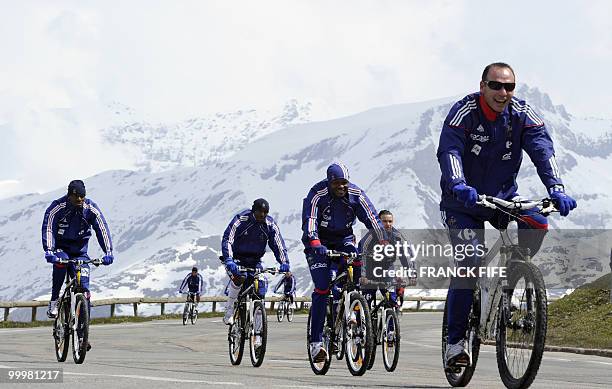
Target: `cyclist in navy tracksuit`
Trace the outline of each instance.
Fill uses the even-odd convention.
[[[328,354],[322,343],[322,334],[330,281],[331,261],[326,255],[328,249],[336,250],[349,253],[356,253],[355,238],[352,227],[357,217],[369,229],[375,229],[378,241],[386,243],[384,229],[374,207],[363,190],[348,181],[349,177],[347,168],[342,163],[334,163],[327,168],[327,178],[314,185],[303,202],[302,221],[304,250],[314,285],[311,310],[312,314],[310,354],[316,362],[323,361]],[[354,279],[358,282],[361,271],[361,263],[357,260],[354,264]]]
[[[511,67],[504,63],[495,63],[485,67],[480,84],[480,92],[469,95],[454,104],[446,118],[442,129],[437,155],[442,173],[441,183],[442,197],[440,205],[443,221],[450,234],[451,244],[455,245],[478,244],[484,242],[484,222],[487,221],[497,228],[505,228],[510,220],[501,212],[475,206],[479,194],[489,195],[504,199],[511,199],[517,196],[517,185],[516,180],[522,160],[522,151],[526,152],[537,169],[537,173],[563,216],[567,216],[577,203],[566,194],[560,177],[552,140],[542,120],[526,102],[513,97],[515,85],[515,76]],[[472,290],[476,279],[452,279],[447,298],[449,339],[446,356],[447,366],[470,364],[471,356],[464,346],[464,339],[470,307],[472,303]],[[526,211],[518,225],[519,245],[530,248],[532,256],[539,249],[548,226],[546,218],[533,212]],[[475,256],[462,261],[461,266],[477,266],[479,258]]]
[[[66,265],[57,263],[60,259],[89,259],[87,252],[92,226],[95,232],[98,242],[105,254],[103,258],[103,265],[109,265],[113,263],[112,244],[110,231],[102,213],[96,204],[91,200],[85,198],[86,192],[84,183],[80,180],[74,180],[69,183],[67,195],[53,201],[45,213],[42,225],[42,244],[47,262],[53,264],[51,300],[47,314],[51,319],[57,315],[57,301],[67,270],[71,278],[77,273],[73,264]],[[81,284],[87,290],[86,297],[89,301],[89,264],[83,264],[81,268]]]
[[[225,315],[223,321],[228,325],[233,323],[234,304],[244,281],[237,266],[252,267],[250,268],[261,267],[261,258],[265,253],[267,244],[271,248],[280,267],[280,272],[288,272],[290,267],[285,244],[278,227],[273,218],[269,216],[269,203],[264,199],[256,199],[253,204],[251,210],[246,210],[234,216],[223,234],[222,243],[222,251],[224,263],[230,279],[228,286],[228,298]],[[254,278],[250,276],[246,278],[246,282],[251,283]]]
[[[198,272],[198,267],[193,267],[191,272],[187,274],[180,286],[178,293],[182,293],[186,287],[189,291],[189,292],[194,294],[196,298],[196,302],[199,303],[200,301],[200,294],[203,289],[203,280],[202,276]]]
[[[288,298],[293,305],[296,283],[295,278],[291,272],[287,272],[278,282],[274,289],[274,293],[277,293],[280,288],[283,287],[283,292],[284,296]]]
[[[374,246],[378,243],[374,231],[370,230],[359,242],[358,249],[362,259],[366,261],[365,266],[379,266],[386,270],[392,269],[396,269],[396,259],[399,259],[402,267],[406,269],[411,269],[416,272],[414,261],[410,261],[412,254],[411,250],[407,253],[409,257],[404,256],[403,250],[391,258],[385,258],[379,262],[375,262],[372,257],[374,250]],[[395,246],[398,241],[402,246],[407,240],[401,232],[393,227],[394,220],[393,215],[389,210],[381,210],[378,215],[387,233],[387,237],[390,244]],[[384,296],[389,290],[389,297],[393,305],[398,305],[396,289],[388,290],[385,286],[367,288],[363,283],[363,294],[371,308],[378,288]],[[387,283],[396,282],[394,278],[378,278],[367,281],[375,281],[379,283],[383,282]]]

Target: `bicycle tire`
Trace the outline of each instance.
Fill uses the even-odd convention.
[[[255,317],[258,311],[261,312],[261,330],[257,333],[255,329],[255,323],[256,322],[251,323],[252,332],[249,338],[250,352],[251,362],[254,367],[258,367],[262,365],[265,356],[267,341],[267,319],[265,307],[265,303],[262,301],[255,301],[254,304],[253,316],[255,321]],[[261,346],[255,349],[255,339],[258,334],[261,338]]]
[[[293,320],[294,314],[294,310],[293,306],[289,303],[288,302],[287,312],[287,318],[288,322],[292,322]]]
[[[314,363],[310,352],[311,334],[310,336],[312,313],[312,305],[309,310],[306,332],[306,349],[309,361],[310,366],[313,372],[317,375],[325,375],[329,369],[331,364],[330,350],[329,345],[331,344],[330,337],[331,331],[330,318],[331,314],[329,312],[326,314],[326,318],[324,324],[322,341],[328,352],[328,355],[324,362]]]
[[[191,309],[190,320],[191,318],[191,324],[194,325],[196,324],[198,317],[198,312],[196,308],[195,304],[192,304]]]
[[[374,339],[372,346],[372,351],[369,360],[367,369],[370,370],[373,366],[375,362],[376,358],[376,353],[379,337],[380,328],[379,328],[378,324],[378,320],[377,313],[375,313],[371,312],[372,324],[373,333]]]
[[[540,366],[544,350],[547,327],[547,300],[545,286],[541,272],[534,264],[525,262],[513,262],[509,268],[508,290],[506,296],[513,296],[515,291],[520,291],[519,281],[524,278],[526,286],[523,290],[523,297],[525,297],[526,315],[510,313],[510,317],[506,317],[507,311],[502,313],[502,301],[500,301],[500,314],[497,321],[496,355],[500,376],[505,386],[510,389],[527,388],[533,383]],[[508,342],[508,337],[512,337],[518,332],[520,338],[528,332],[528,337],[533,339],[531,346],[523,344],[516,344],[522,358],[524,354],[523,350],[531,350],[531,354],[523,374],[513,372],[511,367],[518,367],[515,357],[509,365],[508,344],[513,342]],[[518,306],[520,312],[523,305],[522,299]],[[516,328],[508,331],[508,325]],[[528,283],[532,284],[532,287],[527,287]]]
[[[234,317],[234,322],[228,327],[228,347],[231,365],[240,365],[243,356],[245,339],[245,333],[244,326],[245,322],[244,318],[245,314],[242,302],[235,308]]]
[[[384,366],[387,372],[392,372],[396,369],[399,357],[401,337],[399,320],[394,309],[388,308],[385,311],[385,318],[383,322],[384,327],[382,331],[382,336],[381,347]],[[387,332],[391,324],[394,332],[391,337],[388,332]],[[393,353],[391,358],[389,358],[388,350],[393,348]]]
[[[276,313],[277,319],[278,322],[282,322],[284,318],[284,304],[282,300],[280,302],[279,300],[279,305],[278,305]]]
[[[89,314],[88,301],[82,293],[75,294],[75,314],[74,318],[75,324],[75,328],[71,331],[72,337],[72,343],[73,359],[76,364],[81,364],[84,362],[87,351],[88,338],[89,332]],[[81,335],[78,335],[80,331]]]
[[[185,303],[182,319],[182,324],[185,325],[186,325],[188,319],[189,311],[189,303]]]
[[[54,321],[54,331],[53,333],[56,356],[58,362],[64,362],[66,359],[68,354],[70,341],[70,328],[68,324],[70,316],[70,304],[68,299],[62,299],[58,302],[58,313]]]
[[[468,316],[468,328],[466,336],[472,337],[472,362],[470,366],[455,369],[454,371],[450,369],[444,369],[446,378],[449,384],[454,387],[464,387],[468,385],[475,371],[478,359],[480,346],[479,328],[480,312],[480,293],[474,293],[473,301],[471,310]],[[445,364],[445,355],[448,337],[447,315],[448,307],[445,301],[443,320],[442,333],[442,359],[443,367]]]
[[[351,292],[349,296],[350,300],[349,308],[356,317],[356,323],[342,323],[346,326],[345,337],[345,354],[347,366],[350,373],[355,376],[362,376],[366,371],[372,351],[372,345],[374,341],[371,318],[368,305],[364,297],[358,292]],[[358,344],[352,340],[358,338]],[[342,321],[346,317],[343,314]]]

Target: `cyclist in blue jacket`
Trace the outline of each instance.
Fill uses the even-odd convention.
[[[243,211],[234,216],[223,234],[222,243],[222,251],[224,263],[230,279],[228,286],[228,298],[225,315],[223,319],[225,324],[233,324],[234,304],[245,279],[240,273],[238,267],[241,266],[254,268],[261,267],[261,259],[266,251],[266,244],[271,248],[280,267],[280,272],[289,272],[290,266],[286,246],[276,223],[272,217],[268,215],[270,207],[268,201],[262,198],[254,201],[251,209]],[[252,282],[253,277],[247,277],[245,282]]]
[[[89,259],[87,252],[92,226],[95,232],[98,242],[105,254],[102,259],[104,265],[111,265],[114,261],[110,231],[102,213],[96,203],[86,197],[86,189],[82,180],[74,180],[69,183],[67,195],[53,201],[44,214],[42,226],[42,244],[47,262],[53,264],[52,281],[52,292],[47,313],[48,317],[55,318],[57,314],[57,300],[67,271],[71,278],[77,274],[74,264],[59,264],[60,259]],[[86,290],[85,297],[90,300],[89,283],[89,264],[83,264],[81,268],[81,284]]]
[[[535,166],[541,180],[563,217],[576,207],[576,201],[566,194],[555,157],[553,142],[542,119],[526,102],[513,96],[515,87],[515,75],[513,69],[507,64],[499,62],[486,66],[482,75],[479,92],[468,95],[453,105],[443,124],[437,155],[442,174],[441,180],[442,198],[440,205],[443,221],[449,232],[452,245],[476,245],[484,243],[484,222],[488,220],[496,229],[505,228],[510,220],[501,212],[475,206],[479,194],[489,195],[508,200],[518,196],[516,179],[521,165],[524,150]],[[464,339],[467,326],[467,318],[472,302],[472,290],[477,280],[453,278],[447,296],[449,334],[447,351],[445,355],[447,366],[466,366],[472,361]],[[530,249],[533,256],[540,247],[548,226],[546,218],[532,211],[525,211],[518,223],[518,233],[519,245]],[[478,266],[479,258],[475,255],[462,260],[461,266]]]
[[[277,293],[279,289],[283,288],[283,293],[286,298],[290,301],[290,305],[294,303],[294,297],[296,285],[296,281],[294,276],[291,272],[287,272],[279,281],[275,287],[273,291]]]
[[[374,229],[379,242],[386,243],[384,229],[375,209],[363,190],[354,184],[349,182],[349,173],[345,165],[341,163],[333,163],[327,169],[327,178],[314,185],[303,202],[302,221],[303,236],[302,241],[305,247],[305,252],[314,286],[311,309],[312,313],[310,353],[314,361],[318,363],[326,358],[327,352],[322,342],[322,334],[330,282],[331,261],[327,256],[328,249],[351,253],[357,252],[352,226],[357,218],[369,229]],[[354,261],[354,279],[358,283],[361,272],[361,261]]]
[[[179,288],[179,293],[183,293],[186,287],[189,292],[195,294],[196,302],[199,303],[200,301],[200,294],[203,289],[203,280],[202,276],[198,272],[198,267],[193,267],[190,273],[188,273],[182,282]]]

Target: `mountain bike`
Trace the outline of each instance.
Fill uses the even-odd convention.
[[[279,273],[277,269],[273,267],[264,269],[256,268],[251,268],[239,266],[238,269],[241,273],[247,273],[247,276],[253,278],[253,283],[243,281],[241,290],[235,303],[233,322],[229,327],[228,332],[229,354],[232,365],[240,365],[243,356],[245,339],[248,335],[251,362],[254,367],[259,367],[263,362],[266,350],[267,336],[267,320],[264,300],[260,294],[260,287],[263,291],[266,281],[265,274],[274,274]]]
[[[91,264],[98,266],[102,264],[102,259],[89,259],[85,260],[61,259],[56,263],[63,264],[74,264],[76,275],[73,279],[66,270],[65,286],[58,303],[58,312],[54,321],[53,330],[56,357],[58,362],[64,362],[67,356],[70,340],[72,337],[72,353],[75,364],[80,364],[84,361],[88,348],[89,324],[89,303],[85,295],[87,291],[81,284],[81,269],[83,264]]]
[[[196,294],[197,293],[189,292],[185,294],[187,294],[187,300],[185,303],[182,319],[183,325],[187,325],[186,324],[189,319],[194,326],[198,318],[198,314],[197,303],[195,302]]]
[[[375,360],[376,350],[377,345],[381,345],[384,368],[389,372],[394,371],[397,366],[400,350],[400,339],[401,341],[399,319],[396,312],[397,305],[390,300],[390,292],[388,291],[382,295],[382,299],[377,305],[376,300],[376,293],[374,293],[371,312],[372,326],[374,340],[371,353],[368,364],[368,370],[372,368]]]
[[[326,374],[331,364],[331,354],[335,354],[338,361],[346,355],[347,366],[352,375],[362,375],[366,372],[374,341],[369,307],[365,299],[358,290],[353,279],[353,262],[358,256],[354,253],[349,254],[328,249],[327,257],[332,258],[344,258],[346,262],[346,269],[339,274],[332,277],[329,290],[327,310],[323,329],[322,340],[328,354],[323,362],[315,362],[310,354],[312,309],[311,307],[308,318],[306,336],[307,352],[311,368],[315,374],[320,375]],[[334,288],[341,289],[340,298],[336,306],[332,292]]]
[[[280,300],[279,300],[277,309],[276,313],[278,322],[282,322],[286,316],[288,322],[292,322],[294,314],[294,308],[290,298],[286,295]]]
[[[448,308],[445,303],[442,333],[442,355],[446,378],[451,386],[466,386],[470,381],[475,370],[478,359],[481,342],[494,340],[496,345],[496,358],[501,379],[507,388],[526,388],[530,386],[537,374],[543,354],[547,327],[547,298],[543,277],[538,267],[532,263],[530,250],[521,248],[512,242],[507,229],[499,230],[500,237],[484,257],[480,266],[487,266],[499,252],[500,257],[498,267],[507,267],[507,279],[499,276],[478,279],[473,296],[473,303],[468,318],[468,327],[466,333],[466,348],[471,351],[471,360],[466,366],[446,366],[445,355],[448,338],[447,316]],[[515,219],[521,219],[520,210],[532,209],[545,216],[557,211],[551,199],[536,201],[523,200],[509,201],[490,196],[480,195],[477,204],[481,206],[502,211]]]

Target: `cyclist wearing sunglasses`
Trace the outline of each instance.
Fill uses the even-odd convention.
[[[501,229],[507,226],[509,219],[499,212],[475,206],[478,194],[489,195],[504,199],[510,199],[518,196],[516,179],[522,162],[522,151],[526,152],[535,166],[539,176],[563,217],[576,207],[576,201],[566,194],[555,158],[553,143],[544,123],[535,111],[524,101],[514,97],[515,77],[513,69],[507,64],[499,62],[486,66],[482,75],[479,92],[471,94],[454,104],[444,121],[437,154],[442,174],[441,180],[442,198],[440,205],[443,221],[450,234],[451,244],[466,247],[483,243],[484,222],[487,221],[496,228]],[[466,365],[470,361],[469,351],[464,347],[467,319],[472,301],[472,290],[477,280],[465,278],[452,278],[447,297],[449,338],[446,356],[447,366]],[[531,255],[535,254],[540,247],[548,226],[546,218],[533,212],[526,211],[518,225],[519,246],[531,249]],[[462,266],[478,266],[479,257],[473,255],[456,264]]]
[[[95,232],[98,242],[105,254],[103,258],[103,265],[109,265],[113,263],[112,245],[110,231],[103,215],[97,204],[88,198],[85,198],[86,194],[85,184],[80,180],[74,180],[69,183],[68,192],[65,196],[53,201],[46,211],[42,222],[42,244],[47,262],[53,264],[52,279],[52,292],[47,313],[48,318],[55,318],[57,314],[57,301],[67,270],[71,278],[76,275],[75,264],[61,264],[59,260],[76,259],[89,259],[87,252],[92,226]],[[84,263],[81,267],[81,284],[87,291],[85,295],[88,300],[90,299],[89,285],[89,265]],[[88,350],[92,346],[88,345]]]

